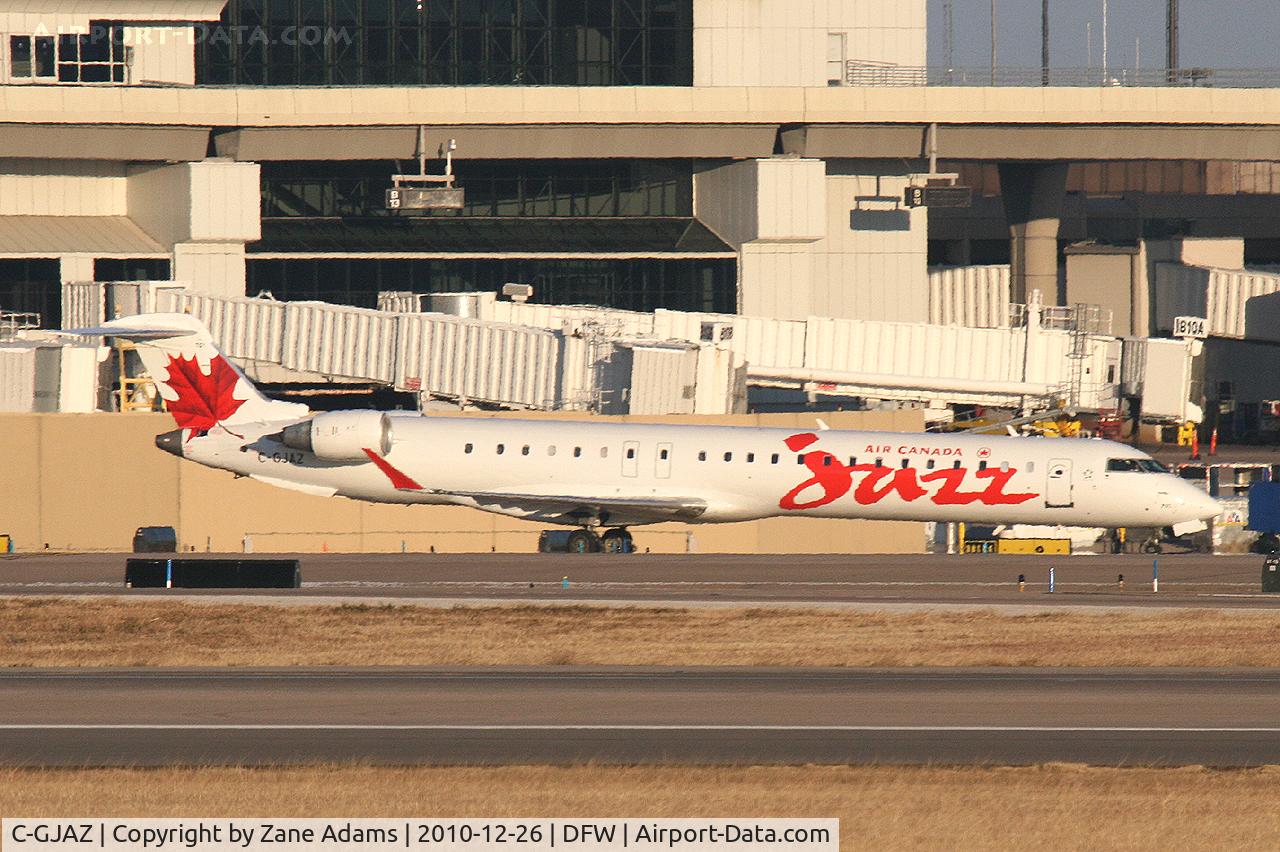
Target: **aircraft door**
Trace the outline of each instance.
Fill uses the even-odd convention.
[[[1072,461],[1068,459],[1052,459],[1048,466],[1046,496],[1046,506],[1050,508],[1068,508],[1074,506],[1073,489]]]
[[[671,474],[673,445],[669,443],[659,443],[657,446],[657,452],[655,464],[655,472],[656,478],[663,479],[669,479]]]
[[[628,441],[623,444],[622,475],[625,477],[638,477],[639,455],[639,442],[633,441]]]

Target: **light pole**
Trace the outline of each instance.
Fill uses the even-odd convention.
[[[997,24],[997,0],[991,0],[991,78],[990,82],[992,86],[996,86],[998,45]]]
[[[1042,86],[1048,86],[1050,82],[1050,43],[1049,0],[1042,0]]]
[[[1108,0],[1102,0],[1102,62],[1103,82],[1106,83],[1108,75],[1109,60],[1108,47],[1109,24],[1108,15]]]

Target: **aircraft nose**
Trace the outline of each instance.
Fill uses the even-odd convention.
[[[180,457],[184,457],[184,437],[182,429],[177,429],[156,436],[155,443],[158,448],[173,455]]]
[[[1183,501],[1187,508],[1193,513],[1196,519],[1207,521],[1217,517],[1222,511],[1222,507],[1218,500],[1199,488],[1189,483],[1183,483]]]

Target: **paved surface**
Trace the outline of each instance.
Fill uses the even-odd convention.
[[[1280,672],[1161,670],[912,670],[566,669],[180,670],[41,670],[0,672],[0,762],[11,765],[269,764],[356,760],[380,763],[502,763],[595,761],[637,763],[1041,763],[1254,765],[1280,762]]]
[[[1262,557],[1183,554],[1159,556],[1160,593],[1152,594],[1153,558],[1140,556],[836,556],[591,555],[427,554],[385,555],[301,554],[304,588],[281,592],[185,591],[181,594],[286,600],[384,600],[455,603],[481,601],[668,603],[881,604],[887,606],[919,604],[1143,607],[1147,606],[1280,607],[1280,595],[1260,595]],[[0,595],[65,594],[175,595],[163,590],[125,590],[122,586],[126,554],[21,555],[0,559]],[[1048,567],[1055,567],[1056,593],[1048,594]],[[1027,576],[1026,592],[1018,592],[1018,574]],[[1126,582],[1123,590],[1116,580],[1123,573]]]

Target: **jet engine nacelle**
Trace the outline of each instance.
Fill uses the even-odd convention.
[[[385,456],[391,450],[391,422],[386,413],[372,411],[339,411],[319,414],[309,421],[292,425],[283,430],[282,441],[289,448],[311,453],[320,459],[332,461],[368,461],[365,450],[371,450]]]

